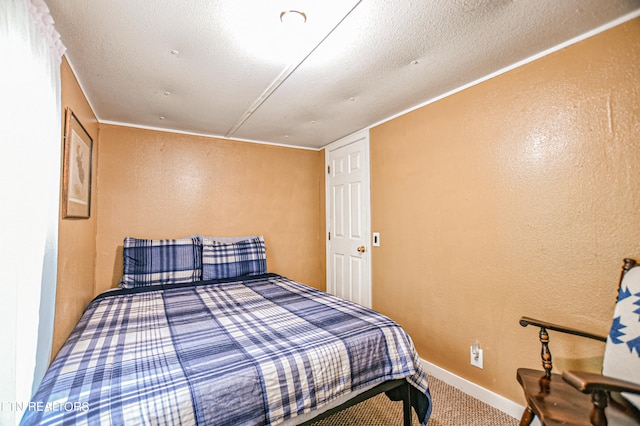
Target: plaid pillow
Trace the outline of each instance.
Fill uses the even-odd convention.
[[[127,237],[124,241],[124,273],[119,284],[121,288],[130,288],[153,285],[166,284],[173,284],[200,281],[202,274],[202,248],[199,238],[195,237],[179,239],[155,240],[139,239]]]
[[[263,237],[259,237],[231,243],[227,243],[214,240],[208,237],[201,237],[202,241],[202,279],[205,280],[227,278],[232,278],[245,275],[256,275],[266,273],[266,248]]]

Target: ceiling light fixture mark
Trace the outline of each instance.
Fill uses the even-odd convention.
[[[171,92],[169,91],[164,91],[164,95],[167,96],[171,95]]]
[[[298,25],[306,23],[307,17],[305,13],[297,10],[287,10],[281,12],[280,16],[280,20],[283,24],[290,25]]]
[[[171,50],[170,52],[173,56],[177,56],[179,55],[179,51],[177,50]]]
[[[165,120],[165,116],[160,116],[159,119],[161,120]]]

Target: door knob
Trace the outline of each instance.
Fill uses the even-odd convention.
[[[364,253],[366,250],[365,246],[361,246],[357,248],[357,251],[360,253]]]

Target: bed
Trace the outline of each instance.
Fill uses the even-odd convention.
[[[120,288],[100,294],[87,307],[81,319],[52,363],[22,420],[24,425],[69,424],[186,424],[209,425],[273,425],[308,424],[339,409],[381,392],[395,400],[404,399],[405,424],[410,424],[412,406],[423,425],[427,423],[432,405],[426,377],[410,338],[404,330],[386,316],[273,273],[267,273],[264,240],[260,237],[252,239],[248,250],[240,249],[245,240],[222,242],[197,236],[178,253],[166,253],[167,240],[148,240],[142,245],[155,250],[128,250],[143,240],[125,241],[125,271]]]

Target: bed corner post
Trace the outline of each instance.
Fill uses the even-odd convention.
[[[404,426],[412,426],[411,397],[411,385],[407,380],[404,386],[406,391],[402,393],[404,394],[403,403]]]

